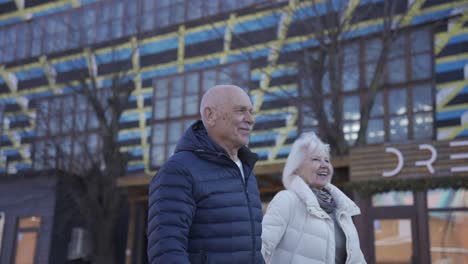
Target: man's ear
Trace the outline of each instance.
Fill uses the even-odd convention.
[[[209,126],[213,126],[215,124],[216,118],[216,114],[213,108],[208,106],[204,108],[203,111],[205,118],[206,122]]]

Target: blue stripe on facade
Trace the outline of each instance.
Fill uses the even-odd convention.
[[[462,35],[457,35],[450,38],[447,44],[448,45],[457,43],[464,42],[468,41],[468,34],[460,34]]]
[[[52,14],[68,10],[72,9],[72,8],[71,4],[66,4],[64,5],[59,7],[53,8],[49,8],[42,11],[37,12],[32,14],[33,18],[35,18]]]
[[[189,64],[186,64],[184,67],[184,71],[188,71],[193,70],[206,68],[215,66],[220,64],[220,62],[219,58],[217,58],[215,59],[207,60]]]
[[[171,67],[167,68],[164,68],[156,70],[145,71],[141,72],[141,77],[143,80],[145,79],[163,76],[166,75],[177,73],[177,67]]]
[[[267,16],[256,19],[240,22],[234,25],[233,30],[232,29],[233,34],[238,34],[240,33],[254,31],[269,28],[277,24],[279,20],[279,15],[277,14]]]
[[[16,23],[22,21],[21,18],[22,17],[15,17],[11,18],[2,20],[0,20],[0,26],[5,26],[7,25]]]
[[[32,79],[38,77],[44,76],[44,71],[40,68],[35,68],[27,70],[18,72],[15,73],[15,74],[19,80],[25,80]]]
[[[427,13],[420,15],[414,17],[411,22],[412,25],[416,25],[429,22],[434,21],[440,20],[449,16],[452,10],[453,9],[447,9],[445,10],[436,11],[429,13]]]
[[[128,59],[131,57],[132,53],[132,49],[128,48],[126,49],[122,49],[116,50],[110,51],[112,52],[98,54],[96,55],[97,63],[100,64],[114,62],[122,60]]]
[[[141,45],[139,48],[139,52],[141,56],[145,56],[144,55],[157,53],[168,50],[173,49],[177,49],[178,47],[178,39],[179,38],[176,37],[172,38],[164,39],[145,44]]]
[[[435,69],[436,73],[438,73],[456,70],[463,70],[466,64],[468,64],[468,57],[467,59],[457,60],[458,61],[453,61],[442,63],[437,63]]]
[[[442,111],[437,112],[436,115],[436,119],[439,120],[451,119],[455,118],[459,118],[468,110],[464,109],[462,109],[460,110]]]
[[[85,58],[80,58],[78,59],[70,60],[62,62],[57,63],[53,65],[56,71],[61,72],[65,72],[77,69],[81,69],[87,67],[87,62]]]
[[[213,28],[212,29],[201,31],[186,34],[184,39],[185,45],[188,45],[196,43],[202,42],[219,38],[224,38],[224,36],[226,28],[225,26],[221,27]]]

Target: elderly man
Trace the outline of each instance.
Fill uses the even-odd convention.
[[[208,90],[203,97],[200,108],[202,120],[193,124],[179,141],[174,154],[161,168],[150,184],[148,226],[148,253],[149,263],[193,263],[232,263],[251,264],[264,263],[261,253],[261,228],[262,214],[258,188],[253,169],[258,157],[246,147],[254,121],[250,98],[241,88],[231,85],[219,85]]]

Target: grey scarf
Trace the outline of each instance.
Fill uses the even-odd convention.
[[[335,210],[336,206],[336,205],[331,194],[327,189],[323,188],[319,189],[315,188],[311,188],[311,189],[317,198],[318,201],[320,206],[323,210],[329,214],[333,212]]]

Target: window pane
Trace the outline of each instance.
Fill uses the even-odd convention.
[[[419,114],[414,114],[413,119],[413,134],[415,139],[428,139],[432,138],[432,128],[433,120],[432,113],[417,113]]]
[[[152,140],[153,144],[158,144],[156,145],[164,144],[166,140],[166,125],[164,124],[157,124],[153,126]]]
[[[404,35],[400,35],[392,44],[389,51],[389,56],[390,58],[401,57],[405,55],[405,39]]]
[[[345,122],[343,126],[343,130],[345,139],[348,143],[350,145],[354,144],[355,140],[357,139],[359,128],[359,122]]]
[[[174,121],[169,124],[169,142],[171,143],[175,143],[179,140],[182,135],[183,131],[182,132],[183,127],[181,122],[177,121]]]
[[[171,16],[172,20],[171,22],[175,24],[184,21],[185,17],[185,9],[183,1],[182,3],[174,4],[172,5]]]
[[[412,53],[416,52],[420,52],[429,51],[431,47],[432,38],[428,30],[424,29],[420,30],[411,32],[411,42],[410,40],[411,46],[411,51]]]
[[[15,263],[22,264],[33,264],[35,256],[38,234],[34,231],[27,232],[18,232],[16,239],[16,246]]]
[[[432,101],[432,90],[431,86],[427,85],[421,85],[423,86],[418,86],[412,89],[413,94],[412,98],[413,104],[413,112],[426,111],[432,111],[433,107],[432,106],[433,102]]]
[[[208,70],[203,73],[203,91],[207,91],[209,88],[213,87],[217,83],[216,76],[216,71],[214,70]]]
[[[390,118],[390,140],[393,141],[403,140],[409,138],[407,137],[408,129],[408,120],[406,116],[402,117],[398,117]]]
[[[402,89],[398,89],[400,90],[391,90],[389,93],[389,104],[389,113],[392,115],[401,115],[407,113],[407,99],[406,90]]]
[[[427,192],[427,205],[429,209],[450,208],[468,208],[468,189],[459,189],[455,190],[453,189],[432,189]]]
[[[154,117],[154,119],[162,119],[167,117],[167,101],[165,100],[157,100],[155,103],[155,107],[153,115]]]
[[[156,82],[156,87],[154,88],[155,93],[155,97],[158,98],[163,98],[167,97],[168,91],[167,85],[168,83],[167,79],[158,79]]]
[[[164,154],[165,149],[164,146],[153,146],[152,149],[151,154],[151,158],[153,166],[157,166],[162,165],[165,159],[165,152]]]
[[[342,83],[343,91],[350,91],[355,90],[358,88],[359,80],[359,68],[357,67],[349,67],[344,69],[343,70],[343,76]]]
[[[404,57],[399,59],[395,59],[388,62],[388,77],[389,83],[393,84],[396,83],[401,83],[406,81],[406,66]]]
[[[411,69],[412,79],[415,80],[426,79],[431,77],[432,75],[432,70],[431,55],[427,54],[423,54],[419,55],[413,56],[411,58]]]
[[[385,206],[406,206],[413,205],[414,203],[413,193],[410,191],[392,191],[390,192],[375,194],[372,197],[372,206],[376,207]]]
[[[379,58],[380,53],[382,49],[382,44],[381,40],[377,39],[372,39],[368,41],[367,41],[365,45],[365,60],[366,62],[375,61]]]
[[[30,217],[24,217],[19,220],[19,228],[39,228],[41,224],[41,217],[32,216]]]
[[[170,98],[169,107],[170,107],[169,112],[169,116],[172,117],[178,117],[182,116],[183,103],[183,99],[181,98],[172,98],[171,100]]]
[[[384,110],[383,97],[381,92],[379,93],[377,93],[375,99],[374,97],[374,102],[370,115],[371,117],[382,116],[384,115]]]
[[[375,242],[374,240],[376,263],[412,263],[413,248],[412,244],[413,242],[411,224],[411,219],[378,219],[373,221],[374,229]]]
[[[169,8],[159,8],[157,13],[156,14],[156,27],[164,27],[168,25],[169,23]]]
[[[188,115],[196,115],[199,109],[198,104],[198,95],[194,95],[192,96],[186,96],[185,99],[185,114]]]
[[[202,1],[204,0],[189,0],[191,1],[187,1],[188,8],[187,17],[189,19],[196,19],[201,17],[202,15]]]
[[[189,74],[186,78],[186,93],[189,94],[198,94],[199,82],[199,76],[198,72],[197,72]]]
[[[359,96],[346,96],[348,97],[344,97],[343,101],[344,105],[343,109],[344,113],[344,120],[359,120],[360,116],[360,100]]]
[[[358,43],[352,43],[354,44],[349,44],[344,46],[344,55],[343,62],[345,66],[356,66],[358,65],[359,57],[359,47]]]
[[[382,119],[371,119],[368,124],[367,135],[367,143],[371,144],[376,143],[380,143],[384,141],[385,132],[384,131],[384,123]]]
[[[178,76],[173,78],[172,77],[170,84],[171,84],[170,96],[172,98],[178,97],[182,97],[183,93],[183,78],[182,76]]]
[[[429,230],[431,257],[432,263],[467,263],[468,259],[468,244],[466,243],[468,235],[468,230],[467,226],[468,220],[468,212],[464,211],[460,212],[429,212]]]

